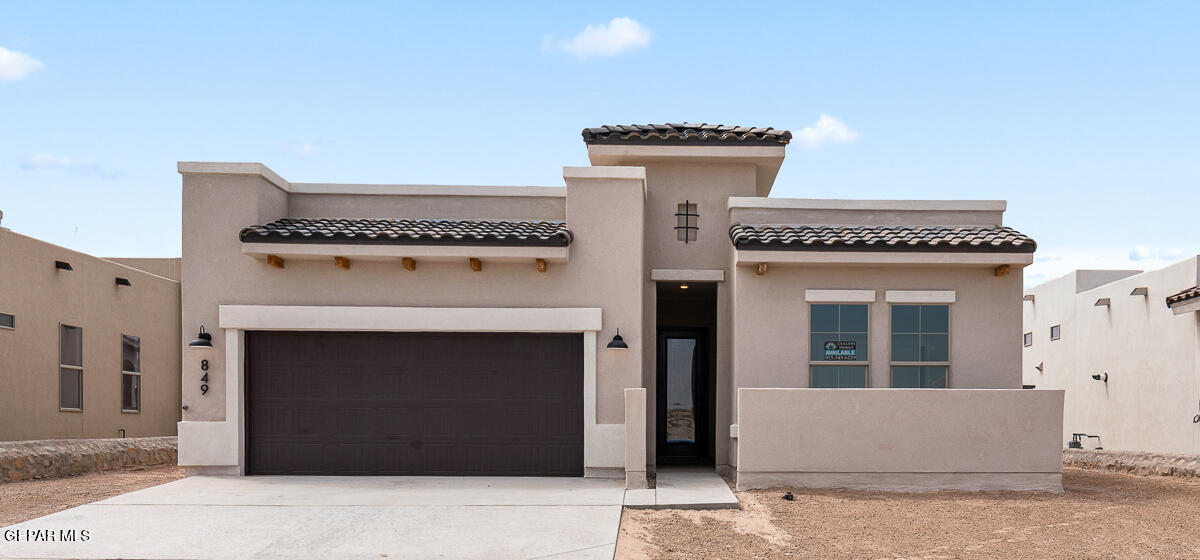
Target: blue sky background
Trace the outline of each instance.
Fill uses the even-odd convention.
[[[42,63],[22,78],[0,81],[0,203],[5,228],[101,256],[178,256],[180,248],[180,160],[261,161],[292,181],[470,184],[561,185],[561,166],[588,164],[579,129],[604,124],[689,121],[768,126],[800,131],[827,113],[857,133],[855,140],[807,148],[793,142],[772,196],[860,198],[998,198],[1010,201],[1006,222],[1039,240],[1038,262],[1025,273],[1029,284],[1079,268],[1155,268],[1200,251],[1196,212],[1200,199],[1200,3],[1033,2],[855,3],[611,3],[551,2],[532,4],[386,3],[250,4],[0,2],[0,46]],[[557,45],[616,17],[630,17],[649,32],[649,43],[613,55],[579,56]]]

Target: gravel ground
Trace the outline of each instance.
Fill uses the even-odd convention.
[[[88,503],[176,480],[184,477],[184,469],[173,465],[107,471],[70,477],[4,483],[0,483],[0,527],[6,526]]]
[[[781,500],[783,490],[738,492],[743,509],[705,512],[676,510],[624,510],[616,556],[621,559],[656,560],[660,559],[907,558],[1027,558],[1050,559],[1200,558],[1200,478],[1147,477],[1068,468],[1064,470],[1065,493],[978,492],[894,493],[865,491],[792,489],[796,501]]]

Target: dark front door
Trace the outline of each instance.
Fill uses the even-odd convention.
[[[247,473],[257,474],[582,476],[583,472],[583,391],[582,336],[577,334],[274,332],[247,332],[246,339]]]
[[[708,456],[707,450],[709,417],[708,412],[708,338],[706,329],[660,329],[658,334],[657,357],[657,453],[659,463],[700,462]]]

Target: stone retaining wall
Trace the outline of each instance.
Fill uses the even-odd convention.
[[[127,467],[167,464],[175,464],[177,459],[177,436],[161,437],[97,439],[71,439],[0,442],[0,482],[59,477],[75,475]]]
[[[1073,467],[1097,469],[1147,476],[1153,475],[1166,476],[1200,477],[1200,455],[1181,455],[1118,451],[1065,449],[1064,454],[1064,465]]]

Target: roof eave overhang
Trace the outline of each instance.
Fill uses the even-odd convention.
[[[738,249],[736,253],[736,264],[740,266],[752,266],[763,263],[790,265],[892,266],[991,266],[1008,265],[1020,268],[1032,264],[1034,252],[969,252],[907,251],[869,251]]]
[[[632,144],[587,144],[590,163],[595,166],[634,166],[652,162],[683,161],[690,162],[751,163],[756,166],[756,196],[765,197],[769,195],[786,153],[786,145],[654,145]]]
[[[344,257],[352,260],[398,262],[406,257],[422,261],[447,262],[475,258],[491,262],[522,262],[539,259],[554,263],[568,263],[569,246],[521,246],[450,244],[428,245],[404,244],[349,244],[327,243],[275,243],[255,242],[242,244],[242,254],[264,261],[270,255],[289,260],[328,260],[334,257]]]

